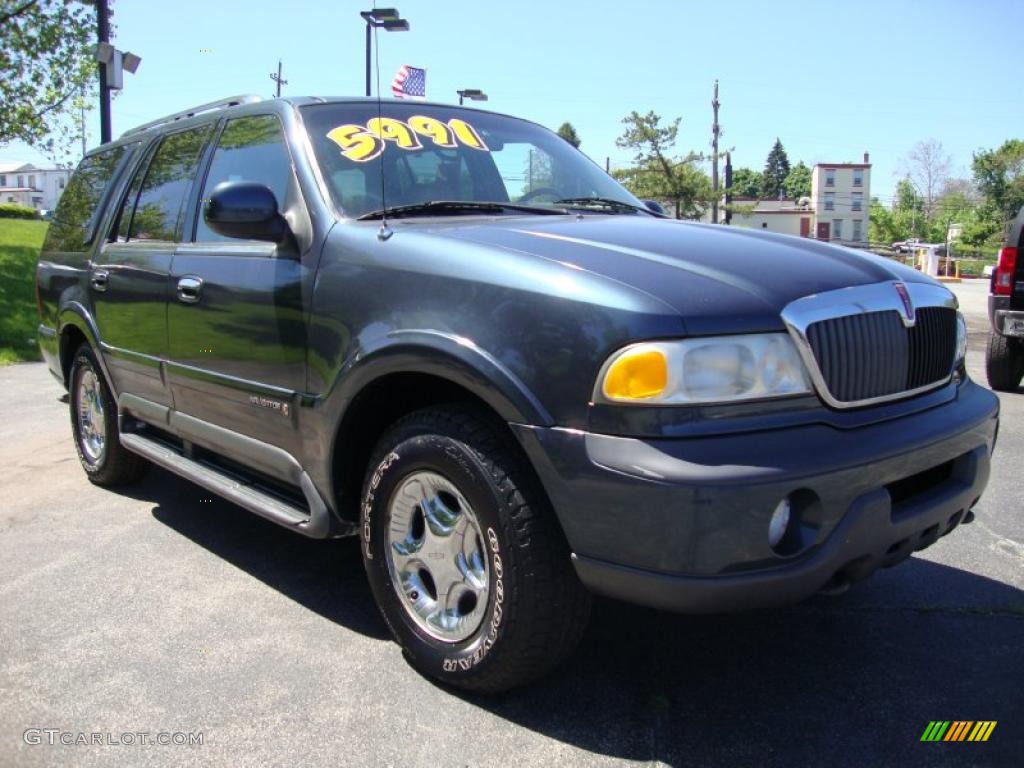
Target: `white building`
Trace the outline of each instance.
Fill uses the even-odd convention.
[[[811,237],[814,230],[814,213],[807,198],[797,201],[788,199],[774,200],[763,200],[751,198],[733,198],[732,205],[733,209],[731,225],[758,229],[796,236]]]
[[[42,169],[30,163],[10,162],[0,162],[0,203],[15,203],[41,210],[54,210],[70,177],[71,169]]]
[[[815,225],[814,236],[818,239],[854,246],[867,247],[870,198],[870,166],[868,153],[864,153],[864,163],[816,164],[812,171],[811,205],[815,212]]]

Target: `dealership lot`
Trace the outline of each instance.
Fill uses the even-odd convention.
[[[590,630],[576,656],[552,677],[528,689],[493,698],[452,694],[419,677],[404,663],[371,602],[355,540],[313,541],[293,535],[158,469],[132,489],[113,494],[88,484],[74,454],[62,391],[40,363],[0,368],[0,460],[5,468],[0,483],[0,765],[314,764],[422,766],[611,765],[629,761],[685,765],[881,765],[913,761],[931,765],[1016,765],[1024,745],[1024,393],[1001,394],[1003,421],[989,489],[977,508],[977,519],[896,569],[884,571],[839,598],[818,598],[786,611],[719,617],[673,616],[605,601],[597,602]],[[986,282],[976,281],[954,286],[970,324],[970,375],[984,382]],[[920,743],[930,720],[997,720],[988,743]],[[26,729],[105,735],[100,745],[27,744]],[[203,733],[202,745],[110,744],[128,734]]]

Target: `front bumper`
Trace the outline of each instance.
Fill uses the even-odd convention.
[[[693,612],[725,611],[796,602],[820,590],[865,578],[879,567],[895,564],[954,528],[978,499],[987,483],[998,422],[998,400],[987,390],[966,381],[953,401],[915,415],[851,429],[817,424],[770,431],[710,437],[640,440],[567,430],[512,425],[549,495],[568,540],[579,578],[594,592],[657,608]],[[768,523],[775,506],[787,495],[800,500],[801,548],[782,556],[768,545]]]

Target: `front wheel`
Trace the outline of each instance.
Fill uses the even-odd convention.
[[[986,355],[986,373],[989,384],[994,390],[1003,391],[1015,391],[1024,377],[1024,346],[1016,339],[1011,339],[992,330],[989,336],[989,342]]]
[[[149,465],[144,459],[126,449],[120,444],[116,404],[93,351],[86,343],[75,352],[70,377],[69,398],[72,429],[75,445],[82,466],[91,481],[99,486],[115,486],[131,483],[143,475]]]
[[[586,627],[590,598],[571,565],[568,549],[541,489],[500,431],[485,415],[464,407],[446,406],[414,412],[391,427],[378,444],[364,486],[362,516],[364,562],[374,596],[389,627],[411,664],[423,673],[462,689],[495,692],[521,685],[544,674],[572,652]]]

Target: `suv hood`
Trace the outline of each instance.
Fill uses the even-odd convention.
[[[651,295],[681,314],[689,334],[783,330],[779,312],[796,298],[835,289],[890,280],[930,282],[919,273],[880,257],[807,239],[743,229],[627,215],[585,215],[577,217],[505,217],[472,221],[451,219],[433,222],[421,233],[517,251],[597,274]]]

